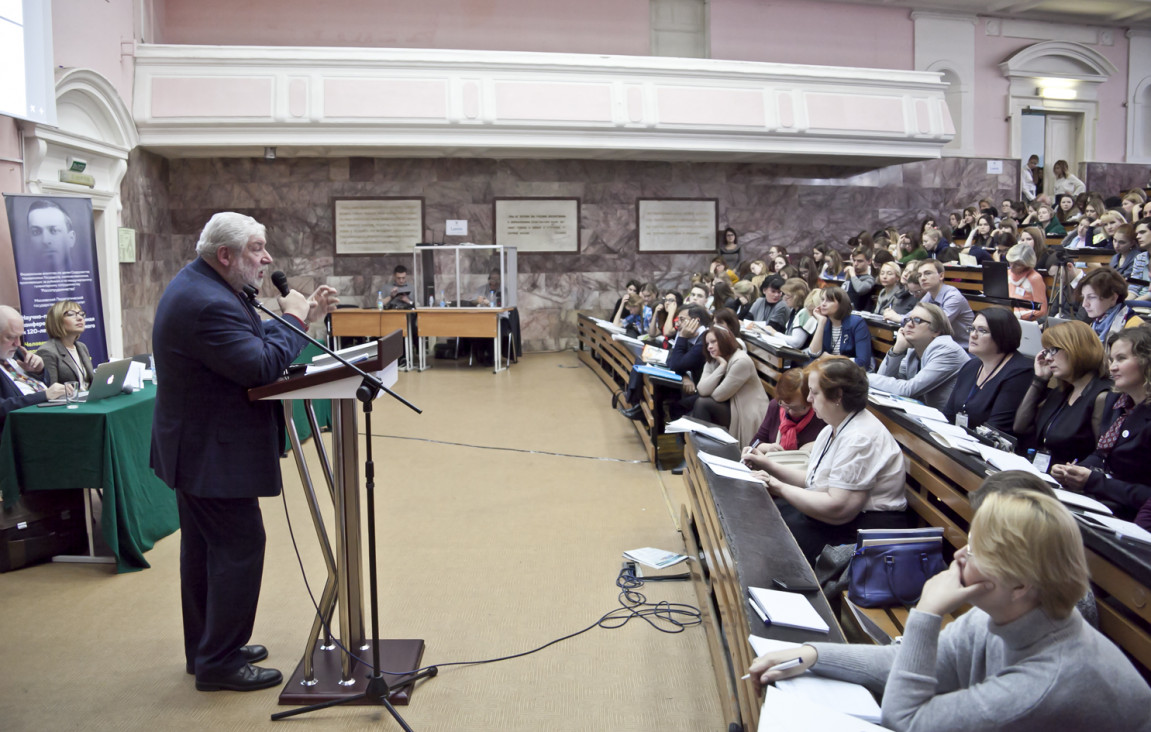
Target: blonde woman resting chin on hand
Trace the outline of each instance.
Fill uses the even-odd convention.
[[[882,696],[882,726],[898,732],[1025,731],[1082,730],[1151,730],[1151,690],[1119,649],[1086,622],[1075,607],[1089,586],[1082,539],[1076,521],[1058,500],[1035,491],[1010,489],[987,496],[971,523],[968,546],[957,551],[951,567],[927,581],[917,606],[909,615],[901,644],[884,646],[823,643],[807,644],[800,650],[774,652],[755,659],[748,672],[762,685],[805,672],[859,683]],[[941,631],[941,618],[967,604],[975,606]],[[773,672],[772,667],[799,656],[801,665]]]

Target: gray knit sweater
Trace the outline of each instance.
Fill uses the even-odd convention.
[[[1083,621],[1077,609],[1065,620],[1052,620],[1039,608],[1006,625],[996,626],[982,610],[971,609],[941,632],[939,616],[912,610],[901,646],[882,646],[812,643],[820,655],[813,670],[821,675],[859,683],[882,695],[882,725],[893,730],[956,731],[1073,732],[1077,730],[1151,731],[1151,690],[1117,647]]]

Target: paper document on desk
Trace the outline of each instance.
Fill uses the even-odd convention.
[[[686,560],[688,556],[664,550],[648,547],[622,552],[625,558],[639,563],[654,569],[663,569],[674,565]]]
[[[666,364],[670,351],[651,345],[644,345],[640,358],[646,363],[657,364],[661,366]]]
[[[1112,532],[1117,537],[1131,540],[1147,545],[1151,544],[1151,533],[1131,522],[1125,521],[1116,517],[1092,513],[1090,514],[1074,514],[1079,520],[1097,530],[1107,532]]]
[[[741,462],[725,458],[708,453],[701,450],[697,454],[700,460],[711,466],[725,467],[729,469],[746,473],[750,472],[751,468]]]
[[[808,672],[802,675],[776,682],[776,687],[785,691],[802,695],[824,707],[876,724],[881,721],[881,709],[869,691],[861,685],[845,681],[824,677]]]
[[[770,624],[827,633],[831,630],[828,625],[818,613],[808,599],[802,594],[755,587],[748,587],[751,598],[767,617]]]
[[[1095,499],[1085,495],[1065,490],[1066,489],[1055,488],[1054,491],[1058,499],[1066,505],[1073,506],[1109,515],[1113,515],[1113,511],[1105,505]]]
[[[644,347],[644,343],[637,338],[629,336],[621,332],[622,333],[613,333],[612,338],[613,340],[627,343],[639,347]]]
[[[766,688],[765,697],[761,710],[758,732],[865,732],[887,729],[846,714],[828,709],[822,701],[816,702],[800,694],[780,689],[775,686],[770,686]]]
[[[667,424],[664,431],[669,434],[676,433],[694,432],[705,435],[719,442],[727,444],[734,444],[738,441],[721,428],[717,427],[709,427],[682,417]]]
[[[1031,473],[1057,487],[1059,483],[1051,476],[1038,470],[1032,463],[1024,457],[997,449],[987,445],[979,444],[978,449],[982,458],[998,470],[1019,470]]]
[[[798,650],[804,644],[760,637],[753,634],[749,634],[748,641],[757,657],[773,651],[786,650]]]
[[[717,475],[726,478],[752,483],[761,486],[765,486],[766,482],[759,478],[755,477],[749,472],[741,471],[721,466],[708,464],[708,468]]]

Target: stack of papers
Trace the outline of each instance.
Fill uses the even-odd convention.
[[[707,426],[682,417],[669,423],[665,426],[665,433],[671,434],[676,433],[696,432],[707,436],[719,442],[726,444],[736,444],[737,440],[721,428],[712,426]]]
[[[1131,540],[1151,546],[1151,533],[1131,522],[1125,521],[1112,516],[1090,513],[1092,514],[1073,514],[1085,524],[1097,530],[1111,532],[1118,538]]]
[[[627,329],[615,326],[613,322],[596,318],[591,318],[598,326],[615,333],[625,333]]]
[[[765,638],[751,634],[748,639],[751,646],[757,657],[773,651],[782,650],[797,650],[802,647],[802,644]]]
[[[704,452],[699,450],[698,455],[699,459],[707,465],[709,469],[717,475],[728,478],[750,482],[760,485],[765,485],[764,481],[751,475],[751,468],[740,462],[727,459]]]
[[[939,410],[912,399],[889,394],[873,388],[869,390],[869,401],[879,405],[901,410],[914,417],[948,423],[946,416]]]
[[[672,566],[686,560],[688,556],[664,550],[647,547],[639,549],[626,551],[622,555],[627,559],[634,561],[654,569],[661,569]]]
[[[831,709],[877,725],[881,719],[881,709],[869,691],[863,686],[845,681],[828,678],[808,672],[799,676],[774,682],[778,689],[803,696],[827,709]]]
[[[1067,505],[1076,507],[1109,515],[1113,515],[1113,511],[1105,505],[1095,499],[1088,496],[1058,488],[1054,488],[1055,495],[1060,501]]]
[[[814,701],[809,698],[791,691],[786,691],[774,686],[769,686],[766,691],[758,728],[759,732],[868,732],[884,728],[858,718],[827,708],[824,700]]]
[[[831,630],[828,625],[819,615],[808,599],[802,594],[753,587],[749,587],[752,605],[765,623],[781,626],[827,633]]]
[[[641,348],[644,344],[637,338],[626,335],[622,332],[614,332],[611,338],[615,341],[621,341]]]

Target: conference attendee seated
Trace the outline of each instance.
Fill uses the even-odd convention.
[[[1030,385],[1033,373],[1032,360],[1017,351],[1021,341],[1021,327],[1017,318],[1007,308],[991,307],[977,313],[970,335],[968,351],[972,357],[960,369],[948,402],[942,410],[950,421],[961,426],[974,428],[985,424],[1007,433],[1012,433],[1016,413]]]
[[[933,229],[925,232],[923,236],[923,245],[930,257],[942,262],[958,262],[959,256],[959,249],[944,237],[942,230]]]
[[[1138,326],[1144,322],[1125,302],[1128,291],[1126,280],[1116,271],[1110,267],[1100,267],[1090,271],[1082,277],[1075,289],[1083,309],[1091,320],[1091,326],[1102,343],[1106,343],[1108,336],[1125,328]]]
[[[851,264],[846,267],[844,271],[845,278],[844,289],[848,296],[854,310],[861,311],[870,311],[875,285],[875,278],[871,268],[871,251],[862,247],[858,247],[851,253]]]
[[[1094,450],[1100,431],[1110,381],[1104,378],[1104,348],[1091,327],[1081,321],[1069,321],[1052,326],[1043,332],[1041,340],[1044,349],[1036,357],[1034,363],[1034,377],[1016,415],[1012,430],[1020,439],[1020,451],[1036,449],[1035,466],[1046,473],[1052,465],[1083,459]],[[1048,388],[1051,379],[1056,379],[1056,386]]]
[[[1121,519],[1133,520],[1141,507],[1151,499],[1151,407],[1147,386],[1151,381],[1151,328],[1146,326],[1124,330],[1112,335],[1108,340],[1109,370],[1115,391],[1107,396],[1100,436],[1093,452],[1077,464],[1064,464],[1052,466],[1051,473],[1065,488],[1086,493],[1106,502]]]
[[[393,271],[393,281],[382,293],[382,303],[385,308],[401,306],[410,307],[414,304],[412,298],[412,287],[408,279],[408,269],[402,264],[396,266]],[[496,275],[498,283],[498,270]]]
[[[736,315],[742,320],[752,320],[751,307],[759,296],[759,292],[750,281],[742,280],[732,285],[737,301]]]
[[[642,284],[639,280],[633,279],[627,281],[625,290],[619,299],[612,308],[612,313],[618,312],[623,305],[629,295],[638,295]]]
[[[812,358],[825,354],[846,356],[866,370],[871,370],[872,363],[871,335],[866,322],[863,318],[852,313],[851,304],[845,292],[840,287],[830,286],[821,290],[822,303],[816,311],[817,324],[808,353]]]
[[[1035,250],[1026,244],[1017,244],[1007,251],[1006,260],[1009,264],[1008,281],[1010,298],[1034,303],[1032,307],[1016,307],[1014,313],[1019,319],[1031,321],[1040,320],[1048,315],[1048,301],[1045,283],[1042,276],[1036,269],[1037,256]]]
[[[24,323],[21,314],[11,307],[0,305],[0,429],[9,412],[24,407],[64,397],[67,392],[64,384],[56,383],[47,386],[43,381],[44,364],[41,358],[23,348],[21,342],[24,332]]]
[[[897,316],[902,316],[912,310],[919,298],[908,291],[907,287],[901,281],[902,274],[901,267],[897,262],[889,261],[880,266],[879,270],[878,283],[880,287],[873,312],[886,318],[888,311]],[[893,322],[899,322],[898,317]],[[913,266],[912,262],[907,266]]]
[[[951,394],[958,371],[968,361],[969,355],[951,336],[950,324],[939,306],[919,304],[904,318],[902,326],[896,333],[896,341],[884,358],[876,372],[868,376],[871,387],[883,391],[920,400],[927,405],[941,410],[945,407]]]
[[[1110,266],[1117,271],[1125,278],[1130,278],[1134,276],[1135,261],[1139,251],[1136,245],[1135,226],[1131,224],[1123,224],[1116,228],[1113,240],[1113,245],[1116,252],[1110,262]]]
[[[45,322],[49,340],[36,351],[44,364],[44,380],[48,383],[62,383],[75,382],[80,390],[85,391],[89,388],[94,374],[92,362],[86,345],[78,340],[86,328],[85,314],[78,303],[69,300],[55,302],[46,313]]]
[[[783,277],[776,275],[771,275],[764,280],[761,287],[762,297],[756,300],[751,306],[751,320],[760,323],[765,323],[778,331],[784,331],[790,315],[790,309],[783,300],[782,288],[785,282]]]
[[[710,296],[710,286],[702,281],[692,284],[684,301],[684,305],[697,305],[710,312],[709,304]]]
[[[697,384],[698,397],[693,404],[692,416],[725,428],[745,447],[751,444],[768,406],[769,400],[752,359],[736,340],[736,336],[726,326],[715,324],[704,335],[706,360],[702,377]]]
[[[942,308],[951,323],[953,336],[958,343],[965,345],[968,341],[969,331],[974,318],[974,314],[967,300],[958,289],[943,282],[944,264],[935,260],[925,260],[920,265],[918,272],[920,285],[924,291],[920,302],[927,304],[935,304]]]
[[[670,342],[676,333],[674,323],[677,311],[682,307],[683,302],[682,297],[678,292],[668,291],[663,296],[661,300],[654,308],[652,320],[649,326],[648,334],[651,338],[653,343],[665,348],[670,347]]]
[[[620,308],[613,317],[613,324],[617,327],[626,328],[631,335],[638,335],[647,331],[651,321],[651,310],[644,305],[641,296],[637,295],[627,295],[621,302]]]
[[[791,368],[780,375],[776,385],[775,396],[769,403],[765,416],[750,446],[743,449],[743,461],[749,466],[762,469],[765,455],[776,452],[801,450],[808,451],[826,424],[816,415],[808,400],[809,391],[807,379],[803,368]]]
[[[806,558],[812,562],[825,545],[854,543],[858,528],[906,528],[909,524],[905,491],[905,460],[900,447],[886,427],[867,408],[868,381],[866,371],[845,357],[829,357],[810,364],[807,368],[810,401],[818,417],[827,423],[812,446],[806,472],[774,462],[769,453],[761,471],[753,471],[753,475],[765,481],[768,492],[779,500],[781,513]]]
[[[697,304],[685,306],[678,313],[676,319],[677,334],[672,343],[664,366],[683,377],[682,392],[687,401],[672,409],[674,419],[689,411],[695,395],[696,385],[701,377],[705,363],[703,335],[711,324],[712,318],[706,308]],[[627,403],[619,406],[620,413],[635,421],[643,417],[641,404],[643,379],[640,373],[632,369],[625,393],[613,395],[613,406],[617,405],[621,395]]]
[[[1143,218],[1136,223],[1134,228],[1136,241],[1139,251],[1136,257],[1131,277],[1146,282],[1151,281],[1151,218]],[[1134,284],[1129,286],[1128,300],[1146,301],[1151,298],[1151,287],[1147,284]]]
[[[774,651],[757,658],[748,670],[759,685],[811,672],[817,675],[861,684],[882,697],[881,726],[896,731],[958,732],[972,730],[1150,730],[1151,690],[1126,656],[1107,638],[1087,624],[1075,606],[1088,590],[1088,567],[1077,521],[1058,500],[1031,490],[1009,490],[990,494],[984,499],[971,522],[968,545],[955,553],[951,567],[928,580],[916,605],[907,618],[901,643],[888,646],[815,642],[796,649]],[[943,619],[966,605],[974,606],[941,630]],[[800,665],[776,671],[772,668],[798,657]]]
[[[822,300],[818,290],[810,291],[806,282],[799,278],[790,278],[782,285],[783,300],[791,312],[787,324],[782,332],[768,326],[767,331],[772,334],[782,335],[788,347],[798,350],[803,350],[810,344],[817,325],[813,310]]]

